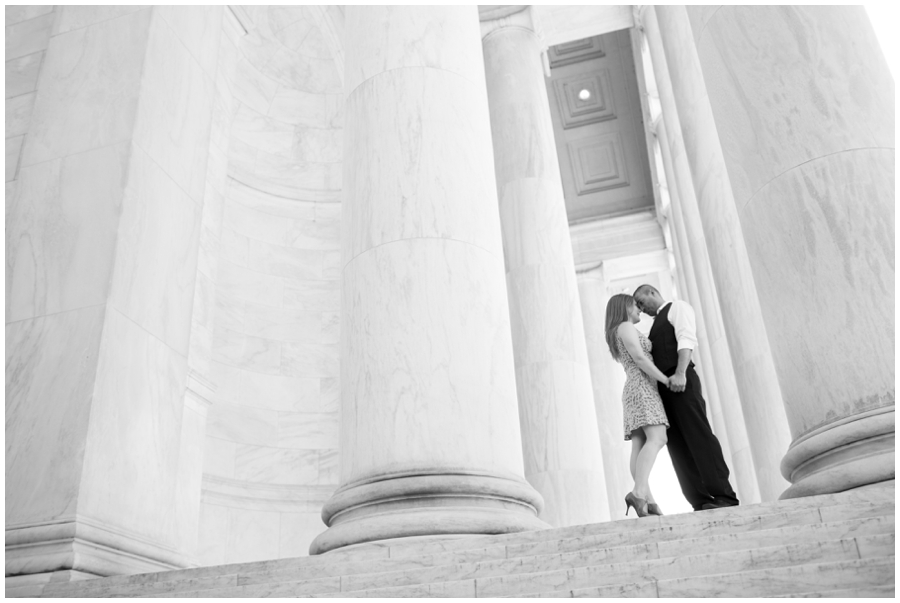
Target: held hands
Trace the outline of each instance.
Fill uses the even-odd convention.
[[[667,386],[671,391],[676,392],[681,392],[685,391],[686,385],[686,376],[683,374],[676,373],[668,378]]]

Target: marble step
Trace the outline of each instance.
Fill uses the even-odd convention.
[[[591,587],[625,585],[650,579],[657,581],[686,576],[740,572],[753,569],[858,559],[893,554],[893,533],[847,539],[688,556],[665,559],[635,559],[631,561],[572,567],[571,561],[560,556],[548,558],[545,562],[552,570],[535,572],[533,567],[517,568],[487,568],[486,575],[461,566],[448,566],[407,573],[372,574],[353,577],[339,577],[334,580],[306,580],[237,585],[219,588],[162,593],[158,596],[225,597],[333,596],[371,597],[452,596],[457,597],[522,595],[549,590],[567,590]]]
[[[732,574],[721,574],[660,581],[647,581],[629,584],[553,591],[511,596],[536,598],[655,597],[834,597],[856,598],[861,597],[894,597],[894,556],[881,558],[852,561],[843,561],[753,570]]]
[[[859,502],[853,501],[824,506],[807,504],[792,505],[780,503],[773,503],[657,517],[636,518],[547,530],[454,540],[442,540],[401,547],[391,548],[389,558],[398,559],[440,555],[454,551],[465,551],[473,561],[480,554],[488,555],[504,547],[511,557],[554,550],[558,542],[565,541],[577,548],[579,541],[591,545],[598,540],[649,530],[656,530],[653,535],[671,533],[670,540],[700,529],[709,532],[746,531],[793,525],[806,525],[834,521],[842,519],[883,515],[893,515],[894,504],[892,499],[886,502],[880,500]]]
[[[667,555],[660,555],[654,543],[621,547],[592,549],[573,553],[555,554],[480,562],[438,566],[427,568],[345,576],[341,586],[344,591],[353,591],[392,586],[405,586],[415,584],[537,573],[548,571],[586,567],[602,564],[628,564],[688,555],[672,547]],[[860,529],[856,525],[850,531],[859,537],[860,556],[874,556],[878,554],[873,548],[879,546],[880,540],[886,537],[883,533],[888,521],[878,522],[867,520]],[[837,526],[830,535],[821,531],[818,538],[805,538],[806,542],[795,542],[797,534],[784,530],[774,530],[779,534],[771,534],[769,546],[805,544],[812,546],[822,541],[852,539],[845,526]],[[709,542],[710,546],[698,554],[707,555],[742,550],[756,549],[767,545],[757,544],[753,538],[744,538],[742,544],[727,540],[725,548],[717,542]],[[876,537],[876,542],[870,543],[864,536]],[[893,527],[893,517],[889,524]]]
[[[894,490],[892,485],[881,485],[846,492],[712,510],[643,518],[615,519],[609,522],[574,526],[529,532],[478,537],[423,543],[412,543],[390,546],[390,558],[415,557],[449,551],[472,550],[483,546],[512,545],[555,539],[562,539],[636,529],[654,527],[662,527],[718,521],[727,518],[750,517],[760,515],[778,515],[787,511],[798,512],[805,510],[822,509],[824,514],[819,521],[828,521],[842,518],[834,507],[858,504],[894,507]]]
[[[551,590],[570,590],[652,580],[657,582],[688,577],[700,578],[714,574],[731,574],[754,570],[827,562],[860,560],[860,549],[872,551],[893,547],[893,535],[858,537],[863,544],[857,547],[857,539],[850,539],[794,545],[763,547],[755,549],[647,560],[638,562],[606,564],[519,575],[503,576],[476,580],[477,596],[501,596],[513,594],[526,594]],[[874,539],[886,539],[888,543],[870,541]]]
[[[884,558],[832,562],[794,567],[785,567],[748,571],[737,574],[728,574],[709,577],[691,577],[657,582],[658,597],[758,597],[780,595],[794,596],[804,593],[826,592],[830,590],[894,586],[895,559],[892,555]]]
[[[612,522],[523,533],[425,542],[407,542],[389,546],[371,545],[338,551],[321,556],[245,563],[47,585],[42,596],[137,596],[158,593],[197,593],[267,582],[274,588],[294,588],[296,594],[337,593],[362,579],[358,575],[423,570],[441,572],[436,566],[471,564],[455,571],[471,571],[473,564],[481,564],[480,572],[492,572],[489,562],[512,563],[523,557],[519,571],[539,567],[543,557],[557,555],[567,563],[597,563],[603,560],[670,557],[703,552],[744,549],[771,544],[794,544],[840,539],[879,532],[894,532],[893,486],[793,500],[669,516],[621,520]],[[447,580],[433,580],[434,584],[422,585],[420,592],[443,588],[466,589],[458,584],[438,586]]]
[[[839,505],[825,509],[810,508],[790,509],[778,508],[774,512],[755,515],[730,515],[712,512],[692,514],[689,521],[656,525],[648,518],[643,518],[629,530],[609,532],[603,531],[585,530],[585,534],[562,539],[553,539],[551,534],[546,534],[546,538],[527,543],[506,545],[508,556],[513,557],[568,552],[605,546],[611,546],[633,542],[653,542],[662,543],[710,536],[760,531],[793,526],[810,526],[837,521],[872,517],[893,516],[894,504],[855,504]],[[705,522],[695,516],[706,516]]]
[[[855,588],[798,593],[773,595],[774,598],[877,598],[895,598],[895,588],[893,584],[889,586],[866,586]]]
[[[795,544],[839,539],[894,531],[893,510],[878,506],[879,515],[865,506],[854,505],[846,513],[856,512],[864,517],[825,524],[807,524],[756,530],[747,530],[758,525],[741,520],[707,522],[715,525],[693,524],[676,530],[664,529],[632,530],[599,538],[577,539],[575,547],[568,541],[550,541],[557,546],[532,554],[534,543],[525,548],[518,546],[487,547],[473,551],[454,551],[416,558],[380,559],[322,565],[305,563],[305,558],[242,565],[237,572],[210,572],[210,568],[128,576],[49,586],[44,594],[66,596],[104,596],[209,589],[273,582],[292,581],[344,576],[343,588],[367,574],[390,576],[421,573],[435,575],[448,572],[497,575],[513,571],[539,571],[558,557],[562,563],[579,566],[608,561],[622,561],[751,548],[761,546],[790,543]],[[782,525],[787,518],[777,513],[775,525]]]

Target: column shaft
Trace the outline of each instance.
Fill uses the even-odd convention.
[[[690,54],[698,82],[706,81],[708,98],[690,98],[702,112],[722,147],[715,157],[715,169],[730,186],[706,212],[725,213],[745,243],[764,328],[768,337],[794,443],[782,462],[782,473],[793,482],[785,497],[838,491],[894,478],[894,254],[894,82],[864,9],[858,6],[748,7],[723,6],[710,15],[698,9],[659,8],[664,31],[684,31],[691,39]],[[711,172],[697,174],[702,184],[712,183]]]
[[[732,364],[762,500],[773,500],[787,485],[779,473],[780,458],[789,444],[790,438],[781,394],[742,233],[735,209],[716,129],[711,114],[684,7],[646,7],[643,21],[651,53],[663,111],[670,137],[670,148],[691,255],[696,267],[695,274],[704,309],[720,308]],[[710,337],[714,360],[727,358],[713,333]],[[714,283],[706,279],[710,276],[703,268],[708,261],[711,267]],[[722,404],[738,404],[737,399],[722,397]]]
[[[609,513],[585,337],[567,217],[541,60],[539,40],[528,22],[528,9],[492,29],[483,41],[495,163],[496,187],[499,197],[524,452],[526,477],[544,497],[546,506],[542,518],[555,527],[608,520]]]
[[[699,352],[706,369],[701,375],[706,387],[706,394],[716,418],[714,422],[718,433],[726,434],[727,447],[723,443],[723,450],[727,448],[727,459],[740,500],[746,504],[760,502],[760,496],[756,473],[752,461],[747,434],[727,344],[722,336],[721,319],[715,304],[710,308],[709,298],[715,299],[715,295],[701,295],[696,272],[702,270],[708,274],[708,266],[695,266],[696,259],[690,251],[689,236],[685,227],[680,194],[674,184],[676,179],[667,127],[664,120],[660,120],[657,129],[663,162],[670,188],[670,216],[675,238],[682,253],[687,295],[695,309],[700,343]],[[710,323],[719,335],[720,347],[716,351],[709,337]],[[712,285],[709,277],[702,281],[707,286]]]
[[[624,441],[624,425],[622,399],[625,375],[621,365],[612,359],[605,338],[605,310],[610,296],[602,268],[578,274],[578,284],[591,377],[595,409],[602,456],[607,498],[611,513],[620,507],[623,494],[631,490],[633,483],[629,470],[630,444]]]
[[[503,260],[478,18],[476,7],[351,7],[346,11],[344,169],[341,356],[341,485],[322,511],[329,528],[310,545],[313,554],[352,544],[401,537],[500,533],[546,527],[536,516],[541,507],[540,496],[524,479],[507,296],[504,285]]]

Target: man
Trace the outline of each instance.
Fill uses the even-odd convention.
[[[702,397],[701,384],[691,359],[692,353],[697,344],[694,310],[684,301],[666,302],[655,287],[645,284],[637,288],[633,295],[638,309],[655,318],[648,336],[652,344],[652,355],[655,365],[669,378],[669,388],[660,387],[659,391],[670,425],[667,444],[671,460],[684,496],[696,511],[738,505],[739,501],[728,480],[729,471],[723,457],[721,447],[708,422],[705,402]]]

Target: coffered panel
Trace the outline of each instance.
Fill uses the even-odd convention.
[[[570,142],[567,147],[574,172],[573,176],[577,194],[582,195],[599,192],[615,188],[629,185],[628,177],[621,135],[617,132]]]
[[[576,62],[605,56],[600,36],[595,36],[554,46],[549,48],[549,55],[550,67],[553,68]]]
[[[555,80],[554,84],[563,121],[563,128],[568,129],[616,118],[615,107],[610,82],[610,74],[608,69],[600,69],[595,71],[575,74]]]
[[[601,48],[604,54],[591,58],[582,58],[553,66],[546,85],[568,218],[572,224],[653,209],[654,197],[630,30],[622,30],[599,36],[597,43],[591,38],[556,47],[557,56],[590,56],[590,48]]]

